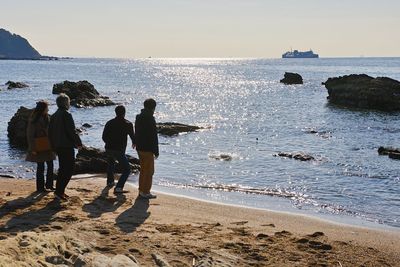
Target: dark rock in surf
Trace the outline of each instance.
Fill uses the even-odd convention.
[[[292,153],[280,152],[280,153],[273,155],[275,156],[284,157],[293,159],[303,161],[312,161],[316,159],[313,156],[302,153]]]
[[[303,79],[301,75],[296,73],[285,72],[284,77],[284,78],[279,81],[287,85],[298,84],[303,84]]]
[[[11,145],[21,149],[26,149],[28,146],[27,141],[27,137],[26,132],[29,119],[29,118],[33,111],[33,109],[29,109],[25,107],[21,106],[8,123],[8,127],[7,129],[8,133],[8,137]]]
[[[381,155],[389,155],[391,153],[400,153],[400,149],[391,147],[379,147],[378,150],[378,154]]]
[[[8,87],[6,88],[10,90],[12,89],[16,89],[25,88],[29,87],[29,85],[25,83],[21,82],[8,81],[5,85]]]
[[[74,174],[97,173],[103,173],[107,172],[107,161],[108,157],[105,151],[98,149],[90,147],[83,147],[78,153],[76,158],[74,170]],[[138,159],[134,157],[128,155],[128,160],[130,164],[132,172],[138,172],[140,168]],[[118,163],[116,166],[116,172],[123,172],[121,167]]]
[[[194,132],[199,130],[202,129],[201,127],[189,125],[182,124],[178,123],[169,122],[165,123],[157,123],[157,132],[162,135],[169,136],[174,136],[184,132]]]
[[[347,107],[361,108],[366,109],[374,109],[386,111],[396,111],[400,110],[400,82],[391,78],[383,77],[374,78],[364,74],[359,75],[353,74],[352,75],[330,78],[323,84],[327,88],[329,96],[328,95],[329,102]]]
[[[115,103],[108,98],[99,94],[99,93],[90,82],[86,81],[70,82],[72,81],[64,81],[64,82],[53,85],[52,94],[58,94],[65,93],[70,97],[71,101],[71,105],[72,105],[78,108],[90,107],[105,106],[115,105]]]

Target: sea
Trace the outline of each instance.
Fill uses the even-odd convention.
[[[383,76],[400,80],[400,58],[331,58],[309,59],[248,59],[222,58],[196,59],[182,58],[154,59],[119,59],[75,58],[50,61],[0,61],[0,173],[29,179],[34,177],[35,165],[24,160],[26,153],[10,146],[7,135],[7,124],[20,106],[33,108],[38,100],[44,99],[50,102],[50,112],[55,112],[55,97],[52,93],[53,84],[68,80],[73,81],[88,80],[102,94],[127,107],[127,119],[133,121],[141,109],[144,100],[151,97],[157,101],[155,116],[157,122],[175,122],[201,126],[202,130],[173,137],[160,136],[160,156],[156,163],[154,186],[156,191],[226,204],[294,213],[356,225],[400,229],[400,162],[378,154],[377,149],[381,146],[400,147],[400,114],[368,110],[349,109],[328,104],[327,91],[322,83],[330,77],[363,73],[373,76]],[[114,106],[82,109],[70,108],[77,127],[87,123],[93,125],[81,137],[85,145],[100,148],[104,146],[101,136],[105,123],[114,116]],[[305,162],[275,156],[280,152],[302,152],[315,157],[314,161]],[[280,82],[285,72],[294,72],[302,74],[304,85],[285,85]],[[7,90],[5,84],[8,80],[24,82],[31,86],[23,89]],[[130,183],[137,184],[138,174],[129,178]],[[126,153],[136,156],[136,152],[129,148]]]

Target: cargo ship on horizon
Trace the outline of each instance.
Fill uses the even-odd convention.
[[[319,55],[314,53],[311,49],[308,51],[302,52],[297,50],[285,52],[282,56],[282,58],[319,58]]]

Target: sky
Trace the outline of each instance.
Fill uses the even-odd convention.
[[[289,49],[307,50],[311,48],[322,57],[400,56],[400,0],[213,0],[67,0],[1,0],[0,27],[27,38],[34,47],[43,55],[58,56],[124,58],[163,57],[227,57],[276,58]]]

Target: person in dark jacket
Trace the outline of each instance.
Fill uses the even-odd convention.
[[[26,161],[37,162],[36,181],[36,190],[39,192],[46,192],[45,188],[49,190],[54,191],[53,184],[53,160],[55,159],[55,155],[50,146],[47,148],[41,148],[36,146],[40,145],[34,140],[37,138],[45,138],[49,143],[48,136],[48,129],[50,118],[48,114],[48,103],[45,101],[38,101],[36,106],[28,122],[27,133],[28,149],[28,153],[26,157]],[[46,179],[46,183],[44,178],[45,162],[47,166]]]
[[[123,188],[131,172],[130,165],[125,153],[126,153],[127,141],[127,136],[129,136],[132,142],[132,148],[135,149],[135,139],[133,125],[130,121],[126,120],[125,117],[126,111],[124,106],[120,105],[115,108],[116,117],[106,123],[103,133],[102,138],[105,143],[105,148],[108,155],[107,185],[111,187],[115,185],[114,179],[115,167],[115,162],[116,160],[122,165],[123,171],[114,190],[115,193],[123,193]]]
[[[50,117],[49,134],[50,142],[58,157],[59,164],[59,168],[56,186],[55,195],[58,199],[65,200],[69,197],[65,194],[65,190],[72,176],[75,162],[75,153],[74,148],[80,149],[82,145],[80,138],[76,132],[75,124],[72,116],[68,111],[70,107],[70,100],[68,96],[64,94],[61,94],[57,97],[56,102],[59,109]]]
[[[141,113],[136,116],[135,127],[135,133],[136,147],[138,154],[140,162],[139,191],[139,196],[149,199],[156,198],[156,195],[151,193],[152,182],[154,171],[154,159],[159,157],[158,137],[155,119],[153,115],[156,107],[156,101],[153,99],[148,99],[144,101],[144,109],[141,110]]]

